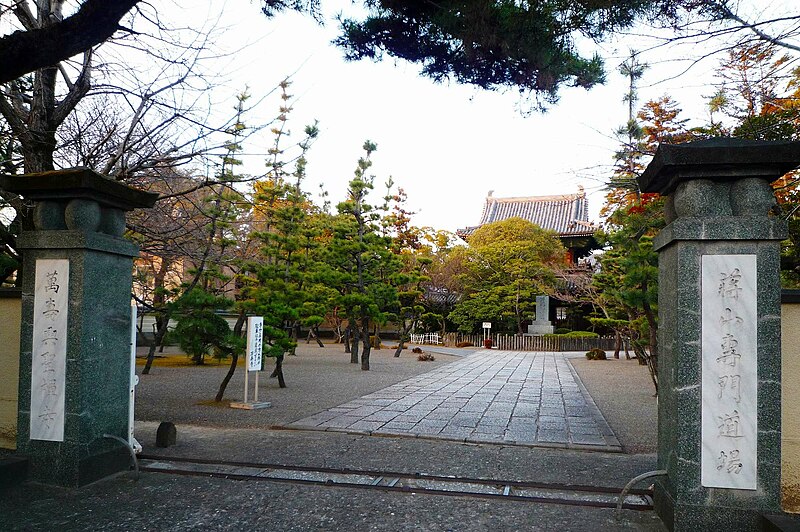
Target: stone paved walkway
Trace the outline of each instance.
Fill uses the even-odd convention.
[[[622,451],[621,446],[563,354],[481,350],[458,361],[290,424],[291,428],[399,435],[477,442]]]

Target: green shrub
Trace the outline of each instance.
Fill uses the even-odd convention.
[[[570,333],[572,331],[568,328],[557,328],[554,330],[554,334],[558,335]]]
[[[606,354],[604,350],[598,348],[594,348],[589,351],[585,355],[588,360],[607,360]]]
[[[551,338],[596,338],[600,336],[597,333],[588,331],[570,331],[569,333],[563,334],[552,333],[543,335],[544,337]]]
[[[597,333],[588,331],[572,331],[564,335],[568,337],[591,338],[596,338],[600,336]]]
[[[176,306],[179,312],[177,316],[177,324],[170,335],[177,340],[180,347],[192,360],[197,365],[205,364],[205,356],[212,351],[216,357],[223,358],[235,347],[236,342],[226,320],[215,311],[228,306],[231,302],[197,288],[195,288],[185,294],[177,301]]]

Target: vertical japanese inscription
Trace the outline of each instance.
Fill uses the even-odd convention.
[[[30,440],[64,441],[65,370],[66,362],[69,261],[65,259],[40,259],[36,261],[33,325],[31,387]]]
[[[702,426],[701,484],[707,487],[756,490],[757,486],[757,274],[755,255],[704,255],[702,259]]]
[[[248,334],[247,341],[248,363],[248,371],[260,371],[262,366],[263,332],[263,317],[247,317]]]

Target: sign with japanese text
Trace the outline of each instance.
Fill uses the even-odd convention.
[[[31,384],[30,440],[64,441],[65,380],[66,364],[68,296],[69,280],[69,261],[65,259],[38,259],[36,263],[35,274]]]
[[[755,490],[757,486],[757,261],[756,255],[704,255],[702,259],[702,422],[701,484],[708,487]]]
[[[263,317],[247,317],[247,329],[248,333],[247,340],[247,351],[248,371],[260,371],[262,367],[263,329]]]

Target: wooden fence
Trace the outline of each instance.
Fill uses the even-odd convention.
[[[615,346],[615,340],[614,336],[589,338],[558,336],[528,336],[492,334],[492,347],[504,350],[527,351],[581,351],[585,352],[596,347],[607,351],[613,351]],[[483,335],[465,335],[454,333],[448,333],[441,338],[445,346],[454,346],[461,342],[469,342],[476,346],[483,346]]]

